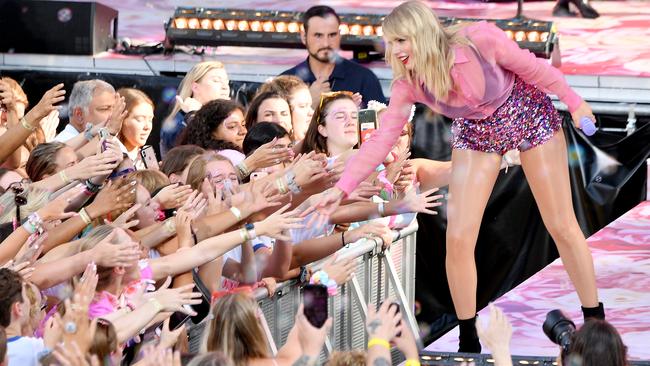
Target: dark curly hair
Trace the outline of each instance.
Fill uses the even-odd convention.
[[[22,294],[23,281],[21,276],[15,271],[5,268],[0,268],[0,326],[7,328],[11,322],[11,308],[14,303],[23,301]]]
[[[244,114],[244,107],[235,101],[217,99],[209,102],[202,106],[193,116],[177,141],[177,145],[196,145],[207,150],[218,150],[231,149],[241,151],[241,149],[234,144],[230,142],[222,140],[218,140],[213,137],[213,133],[224,121],[228,116],[236,110],[240,110]]]
[[[269,122],[259,122],[252,127],[248,132],[243,142],[243,151],[246,156],[248,156],[261,146],[271,141],[275,138],[290,137],[289,132],[283,127],[277,124]]]

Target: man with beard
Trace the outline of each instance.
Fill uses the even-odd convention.
[[[284,71],[282,75],[296,75],[309,85],[314,108],[318,107],[321,93],[332,91],[349,91],[360,94],[362,98],[361,108],[365,108],[368,101],[373,100],[385,103],[385,99],[377,77],[368,69],[352,61],[340,57],[337,52],[340,48],[341,36],[339,32],[340,18],[332,8],[320,5],[309,8],[304,14],[302,19],[304,28],[301,34],[301,39],[309,54],[307,60],[288,70]]]

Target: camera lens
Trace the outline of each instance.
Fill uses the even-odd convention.
[[[559,310],[552,310],[547,314],[545,322],[543,324],[543,331],[552,342],[562,347],[566,351],[568,351],[571,339],[571,335],[575,332],[576,328],[574,323]]]

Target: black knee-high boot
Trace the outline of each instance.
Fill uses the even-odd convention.
[[[591,318],[603,320],[605,319],[605,315],[603,303],[599,301],[599,305],[596,307],[589,308],[581,307],[583,314],[584,320],[586,321]]]
[[[468,353],[481,353],[481,344],[480,344],[475,324],[477,317],[475,317],[468,319],[463,320],[459,319],[459,329],[460,333],[459,338],[459,352]]]

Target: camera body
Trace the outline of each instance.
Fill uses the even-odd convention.
[[[546,314],[546,318],[543,324],[543,331],[552,342],[558,345],[562,348],[562,359],[566,361],[571,345],[573,335],[576,331],[576,327],[572,320],[569,319],[561,310],[555,309]]]

